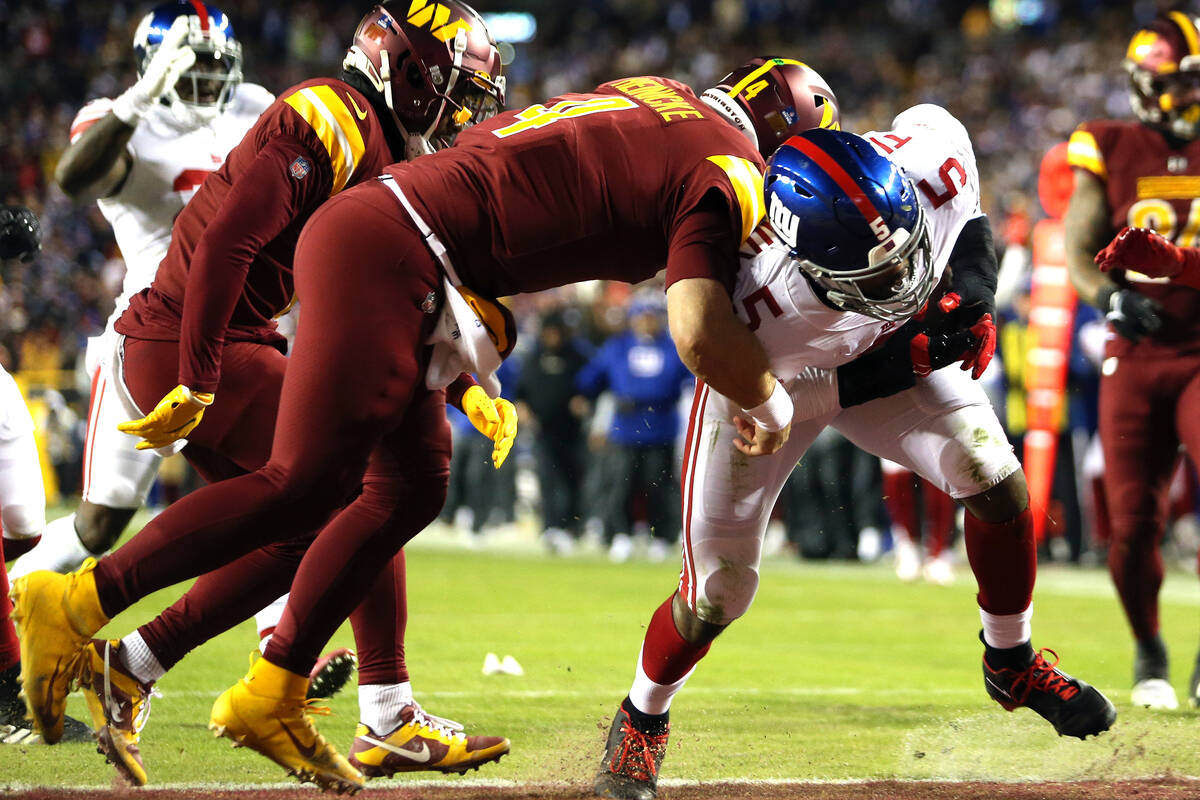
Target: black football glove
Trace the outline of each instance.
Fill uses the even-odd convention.
[[[923,321],[912,319],[896,331],[883,345],[837,368],[839,402],[842,408],[848,408],[876,399],[893,395],[913,387],[918,375],[923,376],[961,360],[977,343],[977,325],[970,329],[943,334],[930,335]]]
[[[1110,288],[1103,289],[1098,298],[1098,304],[1101,310],[1105,312],[1106,319],[1117,333],[1133,342],[1157,333],[1162,328],[1162,307],[1157,301],[1128,289]]]
[[[35,214],[23,206],[5,206],[0,206],[0,259],[20,258],[23,262],[29,262],[40,249],[41,232],[39,223]]]

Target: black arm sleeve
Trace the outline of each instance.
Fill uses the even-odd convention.
[[[990,223],[985,215],[970,220],[965,224],[955,243],[948,262],[954,278],[953,284],[956,288],[962,279],[973,279],[988,291],[994,306],[994,297],[997,286],[998,263]]]

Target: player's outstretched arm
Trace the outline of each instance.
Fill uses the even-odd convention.
[[[65,193],[78,203],[112,195],[119,191],[133,164],[127,146],[142,117],[149,112],[195,62],[195,52],[185,43],[188,33],[188,18],[181,15],[170,27],[139,80],[112,103],[111,110],[76,136],[61,157],[55,171],[55,178]]]
[[[667,290],[668,318],[670,332],[680,358],[690,371],[714,390],[737,403],[756,424],[754,436],[741,435],[749,447],[743,451],[751,455],[768,454],[777,450],[786,442],[793,413],[791,398],[770,371],[766,353],[760,342],[735,314],[729,294],[718,281],[707,278],[685,278],[671,284]]]
[[[67,196],[80,203],[111,196],[121,189],[132,165],[132,157],[126,148],[135,130],[110,112],[86,129],[70,144],[61,157],[55,171],[55,179]]]
[[[1126,227],[1102,250],[1095,257],[1095,262],[1101,271],[1106,272],[1115,269],[1132,269],[1151,277],[1169,279],[1173,282],[1195,288],[1200,288],[1200,249],[1192,247],[1179,247],[1151,229]]]

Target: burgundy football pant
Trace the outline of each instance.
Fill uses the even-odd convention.
[[[1109,569],[1135,637],[1141,641],[1159,633],[1158,594],[1164,576],[1159,544],[1165,528],[1168,490],[1181,442],[1195,464],[1200,451],[1200,354],[1180,355],[1172,359],[1118,358],[1116,371],[1100,379],[1099,429],[1105,462],[1104,485],[1113,536],[1109,551]]]
[[[217,399],[186,448],[211,476],[213,465],[204,461],[212,444],[240,440],[237,431],[275,427],[269,462],[252,473],[207,486],[176,503],[96,568],[102,607],[111,617],[154,590],[206,573],[186,597],[143,631],[157,655],[176,660],[191,647],[245,618],[291,586],[292,598],[268,649],[274,662],[305,675],[328,639],[350,612],[363,664],[362,683],[403,681],[404,562],[392,560],[404,543],[434,519],[445,497],[450,447],[443,392],[424,388],[425,341],[436,318],[421,308],[429,293],[441,289],[438,269],[416,232],[361,200],[348,198],[315,214],[296,259],[297,292],[305,310],[292,356],[271,374],[273,381],[287,366],[277,415],[254,416],[254,402],[229,415],[227,430],[216,412],[242,369],[226,347]],[[157,385],[145,398],[126,375],[139,404],[152,404],[175,384],[176,362],[172,362],[164,388]],[[252,346],[261,357],[245,369],[260,376],[273,359],[266,347]],[[310,548],[304,534],[338,511]],[[371,601],[355,608],[370,591]]]

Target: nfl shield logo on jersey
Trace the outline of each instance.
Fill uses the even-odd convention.
[[[302,157],[298,157],[290,164],[289,171],[293,179],[300,180],[306,177],[309,173],[311,169],[311,165],[309,161]]]
[[[422,311],[426,314],[433,314],[437,308],[437,294],[431,290],[426,296],[420,306]]]

